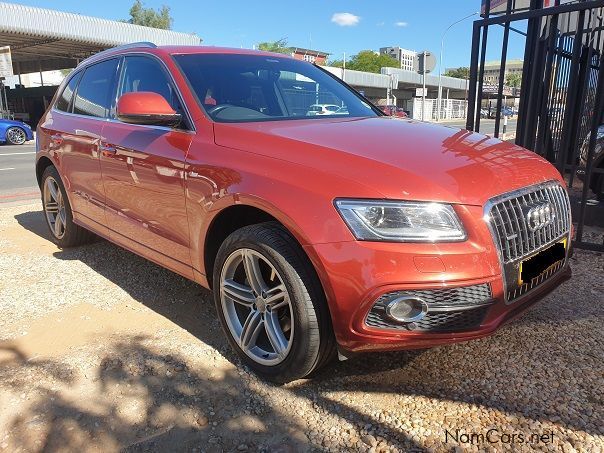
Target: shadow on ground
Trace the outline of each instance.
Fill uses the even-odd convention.
[[[604,435],[604,403],[596,413],[586,416],[582,412],[583,405],[594,397],[593,390],[576,375],[574,369],[602,369],[601,352],[574,350],[567,336],[561,335],[560,344],[542,344],[551,340],[550,327],[563,333],[565,328],[579,322],[601,322],[601,310],[595,311],[595,320],[576,307],[588,302],[580,300],[564,301],[549,295],[550,303],[537,306],[524,318],[493,337],[475,342],[471,348],[461,345],[421,352],[406,352],[367,355],[345,362],[331,364],[312,379],[291,384],[285,388],[294,395],[310,400],[318,409],[360,426],[367,422],[380,425],[385,437],[408,449],[421,448],[403,430],[331,397],[325,394],[341,391],[359,393],[395,393],[482,406],[533,421],[552,422],[573,430],[582,430],[594,435]],[[63,400],[47,388],[39,388],[42,397],[29,413],[15,418],[14,429],[23,433],[24,446],[29,417],[40,414],[50,418],[51,425],[44,443],[50,448],[67,440],[75,450],[92,441],[122,446],[131,444],[131,449],[159,448],[177,445],[187,448],[208,441],[212,436],[212,426],[200,426],[196,420],[207,416],[203,410],[216,402],[234,401],[227,411],[236,437],[269,447],[285,442],[286,448],[303,449],[309,446],[307,438],[295,438],[292,432],[303,432],[310,428],[293,422],[274,408],[261,404],[262,399],[234,369],[216,382],[190,368],[182,357],[164,355],[149,348],[140,337],[115,343],[107,360],[98,366],[98,384],[105,390],[125,383],[145,395],[145,417],[135,423],[124,419],[117,407],[100,407],[92,411],[82,411],[72,402]],[[241,370],[241,364],[229,348],[216,319],[210,293],[192,282],[105,241],[88,246],[58,251],[54,255],[57,259],[81,261],[124,290],[134,299],[172,321],[221,353]],[[258,401],[262,418],[270,413],[280,422],[270,428],[270,434],[238,422],[238,417],[249,416],[240,400],[247,392]],[[0,363],[1,381],[12,379],[8,370],[18,367],[37,367],[62,379],[71,376],[57,364],[24,360],[17,351],[12,351],[14,357],[9,367]],[[41,212],[28,212],[15,216],[20,225],[32,232],[48,239]],[[183,421],[175,414],[168,430],[164,422],[158,423],[162,409],[167,407],[176,413],[194,411],[191,420]],[[144,357],[143,374],[132,374],[130,357]],[[166,378],[165,369],[175,365],[188,370],[175,378]],[[568,310],[568,317],[551,327],[551,319],[556,317],[560,306]],[[547,339],[540,339],[536,332],[541,330]],[[561,404],[570,409],[566,412],[559,410]],[[596,403],[601,402],[601,396],[595,395]],[[156,432],[161,425],[164,432]],[[492,388],[495,381],[500,387]]]

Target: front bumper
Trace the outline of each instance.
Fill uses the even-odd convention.
[[[506,305],[501,299],[488,308],[483,322],[475,328],[458,332],[441,333],[423,332],[400,333],[400,331],[385,329],[360,328],[355,334],[355,338],[341,346],[346,350],[353,352],[398,350],[427,348],[482,338],[493,334],[497,329],[516,318],[543,298],[562,283],[570,278],[572,274],[571,267],[567,263],[562,269],[532,292],[516,300],[513,305]]]
[[[460,243],[436,244],[400,244],[350,241],[340,243],[320,244],[306,247],[318,270],[328,299],[335,335],[341,349],[345,352],[380,351],[424,348],[485,337],[532,305],[570,276],[568,260],[540,285],[510,302],[506,302],[506,289],[498,253],[480,207],[456,206],[456,211],[468,231],[468,240]],[[441,291],[453,288],[489,288],[490,293],[480,311],[466,311],[476,316],[466,323],[450,323],[447,329],[425,330],[411,330],[378,322],[368,317],[380,297],[396,291]]]

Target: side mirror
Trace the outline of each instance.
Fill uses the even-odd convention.
[[[122,95],[119,99],[117,105],[117,117],[120,121],[133,124],[154,125],[158,125],[172,127],[178,126],[182,119],[181,115],[173,109],[162,95],[152,92],[130,92]]]

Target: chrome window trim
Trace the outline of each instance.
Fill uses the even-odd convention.
[[[506,304],[514,303],[524,298],[539,288],[540,284],[510,302],[508,300],[508,288],[505,269],[506,264],[503,256],[503,252],[498,244],[497,240],[498,234],[495,230],[490,217],[491,209],[498,204],[548,187],[557,186],[562,187],[566,193],[567,191],[566,187],[557,180],[552,179],[535,185],[528,186],[498,195],[490,198],[484,206],[483,211],[483,220],[489,229],[492,241],[497,253],[503,285],[503,297]],[[569,252],[571,245],[572,219],[572,213],[569,204],[568,209],[568,231],[535,249],[524,256],[512,261],[513,263],[525,260],[564,238],[567,238],[567,247],[566,254],[563,265],[561,269],[567,265],[569,257]]]
[[[164,126],[148,125],[125,123],[114,118],[103,118],[86,115],[77,114],[72,112],[66,112],[56,109],[56,103],[58,98],[53,101],[50,111],[54,113],[64,114],[82,118],[125,124],[167,131],[176,131],[190,133],[196,133],[196,128],[188,107],[184,100],[179,88],[175,81],[173,76],[166,64],[163,60],[153,53],[140,51],[134,52],[125,52],[109,55],[105,58],[82,63],[75,68],[69,76],[66,85],[76,73],[83,71],[90,66],[115,58],[120,59],[118,63],[118,79],[115,87],[115,95],[117,96],[122,70],[123,60],[126,56],[137,55],[150,56],[161,63],[170,80],[174,87],[177,96],[182,106],[191,129],[172,128]],[[113,115],[113,110],[109,113]],[[111,110],[114,109],[112,104]]]
[[[152,129],[176,132],[185,133],[194,135],[196,130],[190,130],[177,128],[173,128],[166,126],[126,123],[116,119],[108,118],[101,118],[61,111],[54,108],[50,109],[52,113],[57,113],[62,115],[66,115],[84,119],[105,122],[105,123],[128,124],[129,126],[133,126]]]

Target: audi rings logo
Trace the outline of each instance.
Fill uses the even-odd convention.
[[[555,212],[552,203],[548,202],[542,202],[528,206],[525,214],[528,227],[531,232],[539,230],[552,223],[555,217]]]

